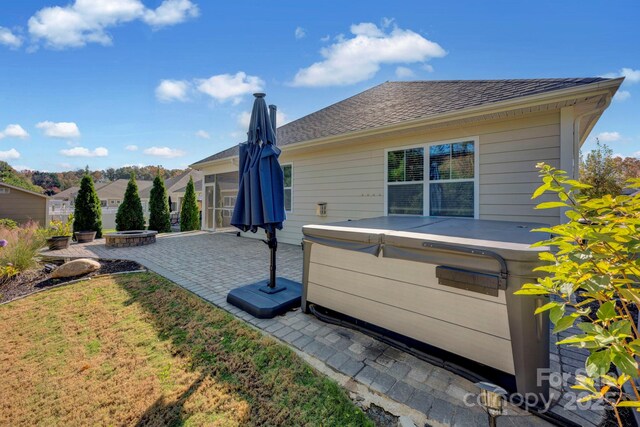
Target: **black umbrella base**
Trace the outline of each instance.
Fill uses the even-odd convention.
[[[227,302],[258,318],[272,318],[288,311],[301,305],[301,296],[302,288],[301,284],[279,276],[276,280],[276,289],[280,288],[284,288],[273,293],[269,293],[264,291],[269,281],[265,280],[237,288],[230,291],[227,296]]]

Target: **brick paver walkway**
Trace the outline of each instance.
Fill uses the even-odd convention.
[[[67,258],[87,257],[135,260],[139,263],[293,347],[313,357],[337,371],[352,378],[376,392],[424,413],[431,423],[457,426],[486,425],[487,419],[483,410],[477,406],[468,407],[463,400],[468,393],[478,394],[478,389],[474,384],[448,371],[425,362],[356,331],[324,323],[298,310],[276,318],[265,320],[257,319],[226,302],[226,295],[230,289],[268,277],[268,248],[260,241],[222,233],[192,232],[160,235],[154,245],[132,248],[106,249],[103,239],[85,245],[76,244],[65,250],[44,252],[42,255]],[[278,275],[301,282],[302,268],[302,251],[299,246],[280,244],[278,250]],[[507,415],[498,418],[498,425],[548,425],[544,421],[508,404]],[[585,411],[570,412],[556,405],[553,411],[582,425],[596,425],[602,421],[601,414]],[[552,355],[552,363],[561,364],[557,352]]]

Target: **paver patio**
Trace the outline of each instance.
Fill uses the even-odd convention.
[[[87,257],[98,258],[129,259],[139,263],[304,353],[377,392],[425,414],[430,423],[462,426],[487,424],[486,413],[478,406],[467,406],[463,400],[468,393],[477,394],[479,390],[473,383],[446,370],[423,361],[356,331],[325,323],[298,310],[273,319],[257,319],[225,302],[228,290],[268,277],[269,265],[268,248],[258,240],[237,237],[230,233],[191,232],[160,235],[154,245],[129,248],[106,248],[102,239],[88,244],[75,244],[66,250],[42,252],[46,256],[69,258]],[[280,244],[278,248],[278,275],[301,282],[302,270],[302,251],[299,246]],[[593,426],[603,421],[603,410],[568,410],[562,405],[575,403],[570,396],[564,395],[551,411],[580,425]],[[584,367],[585,354],[563,349],[558,353],[552,337],[551,371],[572,374],[578,367]],[[549,425],[545,421],[511,405],[507,405],[507,416],[498,417],[498,425]],[[563,394],[569,390],[566,385]]]

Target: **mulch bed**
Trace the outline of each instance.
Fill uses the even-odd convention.
[[[101,268],[95,272],[84,275],[66,278],[54,279],[50,278],[51,273],[47,273],[43,264],[42,268],[25,272],[0,285],[0,303],[7,302],[33,293],[51,287],[82,278],[86,278],[98,275],[140,270],[146,269],[137,262],[125,260],[97,260],[101,263]],[[55,260],[53,261],[48,261],[47,264],[61,265],[63,260]]]

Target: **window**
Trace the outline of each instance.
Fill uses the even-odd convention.
[[[431,216],[475,217],[476,196],[476,151],[474,141],[461,141],[461,142],[433,144],[424,147],[387,151],[387,215],[424,215],[424,211]],[[425,170],[429,171],[425,177]]]
[[[234,208],[235,204],[236,198],[235,196],[224,196],[223,201],[223,207],[226,208]]]
[[[411,149],[390,151],[387,154],[388,210],[388,214],[423,215],[424,197],[424,148],[415,148]]]
[[[292,168],[293,168],[292,164],[286,164],[282,166],[284,177],[284,199],[285,211],[292,212],[292,208],[293,204],[292,202],[293,192],[293,177]]]
[[[8,194],[10,193],[10,189],[5,187],[0,187],[0,194]]]

